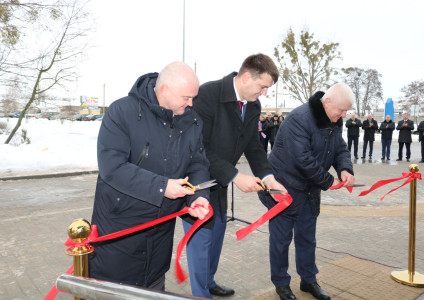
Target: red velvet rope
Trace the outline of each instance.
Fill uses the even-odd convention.
[[[291,196],[288,194],[283,195],[275,194],[274,195],[275,199],[279,202],[278,203],[270,209],[256,221],[248,226],[241,229],[236,232],[237,240],[241,240],[266,222],[278,214],[285,209],[291,204],[293,200]]]
[[[384,180],[379,181],[372,186],[369,190],[363,191],[357,197],[364,196],[378,188],[395,181],[401,180],[407,178],[407,180],[400,186],[394,189],[393,189],[380,198],[380,200],[382,200],[389,194],[395,191],[410,182],[416,178],[420,180],[421,180],[421,173],[406,173],[406,172],[401,174],[404,176],[392,179]]]

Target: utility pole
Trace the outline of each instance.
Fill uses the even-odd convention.
[[[185,62],[185,0],[183,2],[183,46],[182,61]]]
[[[105,84],[104,82],[103,89],[103,117],[105,113]]]

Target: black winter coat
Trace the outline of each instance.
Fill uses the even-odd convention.
[[[323,96],[324,92],[317,92],[304,104],[292,111],[281,124],[269,160],[277,180],[285,186],[304,192],[310,195],[311,206],[316,210],[315,214],[319,213],[320,195],[320,190],[326,190],[333,184],[334,178],[328,171],[332,165],[340,178],[340,173],[345,170],[354,175],[349,152],[342,136],[343,121],[341,117],[337,123],[332,123],[327,116],[320,100]],[[300,208],[294,199],[293,203],[282,213],[290,215],[298,215]]]
[[[185,205],[190,205],[199,195],[208,198],[209,190],[202,190],[192,196],[172,200],[163,196],[169,179],[176,179],[188,176],[191,183],[196,184],[209,180],[208,163],[202,144],[202,121],[196,113],[188,107],[183,115],[173,116],[173,111],[160,107],[154,91],[158,73],[150,73],[139,78],[127,96],[112,103],[106,113],[101,126],[98,138],[98,163],[99,169],[92,220],[92,224],[97,225],[100,236],[136,226],[179,211]],[[95,250],[90,256],[90,276],[97,279],[133,285],[148,286],[167,272],[169,268],[172,252],[175,219],[151,228],[120,238],[95,244]]]
[[[381,138],[387,140],[392,140],[393,130],[394,132],[395,127],[395,123],[391,120],[388,122],[385,120],[380,124]],[[389,126],[386,128],[387,124]]]
[[[407,126],[405,127],[402,126],[405,121],[403,120],[399,121],[397,126],[396,129],[400,131],[399,132],[398,142],[405,143],[412,143],[412,130],[414,130],[414,123],[413,121],[408,119],[406,122],[407,122]]]
[[[274,121],[273,118],[271,122],[268,122],[268,128],[269,138],[270,142],[274,142],[279,129],[280,123],[278,120],[276,125],[275,123],[274,125]]]
[[[355,118],[353,121],[350,117],[346,122],[345,125],[348,129],[347,136],[358,136],[359,138],[360,134],[359,129],[361,128],[362,124],[362,123],[359,119]],[[356,124],[351,123],[354,121]]]
[[[419,125],[417,129],[419,133],[419,140],[420,142],[424,142],[423,133],[424,135],[424,121],[421,121],[419,124]]]
[[[258,123],[261,110],[261,106],[259,100],[247,103],[244,122],[242,122],[241,116],[233,84],[233,79],[238,74],[234,72],[219,80],[205,83],[200,87],[198,95],[193,102],[193,108],[200,115],[204,122],[203,133],[204,143],[207,157],[210,163],[210,173],[212,178],[216,179],[219,185],[211,188],[210,203],[215,212],[219,201],[221,216],[227,211],[227,186],[231,182],[238,172],[236,165],[243,153],[248,161],[254,175],[260,178],[273,172],[267,160],[265,151],[259,140],[258,133]],[[213,220],[207,222],[205,228],[212,228]],[[194,222],[187,217],[185,220],[189,222]]]
[[[374,141],[375,139],[375,132],[378,128],[378,122],[373,119],[370,122],[367,118],[362,124],[362,128],[364,131],[364,141]],[[373,124],[373,126],[370,125]]]

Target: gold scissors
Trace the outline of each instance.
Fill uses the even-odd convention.
[[[256,178],[260,181],[256,183],[259,185],[260,185],[263,191],[268,193],[271,194],[278,194],[285,195],[286,193],[285,191],[276,189],[270,189],[264,184],[262,180],[260,180],[257,176]]]
[[[181,179],[182,181],[181,185],[186,188],[194,192],[211,187],[216,185],[217,183],[215,179],[213,180],[208,181],[195,185],[193,185],[187,181],[183,179]]]

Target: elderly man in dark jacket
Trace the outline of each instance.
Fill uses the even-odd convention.
[[[338,184],[339,180],[346,181],[343,186],[350,186],[354,184],[353,168],[349,153],[342,135],[343,118],[355,99],[353,93],[347,85],[339,83],[330,88],[326,93],[316,92],[306,103],[292,111],[281,125],[272,151],[269,160],[277,180],[283,184],[293,199],[292,204],[282,212],[269,221],[270,239],[270,255],[271,279],[281,299],[296,299],[289,286],[291,277],[287,272],[289,264],[288,256],[290,244],[294,235],[296,258],[296,269],[301,278],[300,289],[311,294],[318,299],[330,299],[329,295],[321,289],[317,282],[316,275],[318,271],[315,261],[316,238],[315,234],[317,221],[320,210],[320,197],[321,191]],[[268,194],[259,191],[259,196],[264,205],[270,209],[276,204]],[[329,170],[333,165],[338,178],[333,177]]]
[[[347,120],[345,125],[348,129],[347,135],[348,141],[348,149],[350,153],[351,151],[352,141],[354,145],[354,155],[355,159],[358,159],[358,150],[359,134],[360,136],[359,130],[362,126],[362,122],[358,119],[356,118],[356,114],[352,112],[351,117],[351,118]]]
[[[204,122],[203,136],[206,153],[210,163],[210,174],[220,184],[211,189],[210,202],[215,213],[213,219],[195,233],[187,245],[187,256],[192,292],[194,296],[212,299],[212,295],[221,296],[229,296],[234,294],[234,290],[216,283],[214,277],[217,270],[226,228],[227,196],[228,185],[232,183],[243,192],[256,192],[260,190],[257,177],[261,178],[268,187],[285,191],[284,187],[275,180],[264,150],[258,139],[258,122],[261,111],[261,106],[258,97],[266,94],[268,89],[278,80],[279,72],[272,59],[264,54],[254,54],[245,59],[238,73],[234,72],[219,80],[205,83],[200,87],[198,96],[194,99],[193,108],[202,118]],[[240,173],[236,166],[243,152],[254,175]],[[182,224],[187,232],[194,221],[186,217]]]
[[[395,124],[391,119],[390,115],[387,115],[385,121],[383,121],[380,125],[381,136],[382,150],[382,158],[380,159],[384,160],[386,156],[388,161],[389,159],[390,161],[390,150],[392,139],[393,132],[395,128]]]
[[[189,179],[193,185],[209,180],[208,163],[202,143],[202,122],[199,116],[189,107],[198,91],[199,83],[194,71],[184,63],[176,62],[168,65],[159,73],[151,73],[141,76],[136,82],[127,96],[112,103],[106,113],[101,126],[98,138],[98,157],[99,173],[96,189],[92,220],[92,224],[96,224],[100,236],[136,226],[176,212],[186,205],[192,208],[188,210],[192,216],[203,219],[208,210],[209,190],[201,190],[195,194],[182,186],[182,178]],[[175,219],[145,230],[113,240],[96,243],[94,252],[89,256],[90,260],[89,267],[90,277],[103,280],[164,290],[165,274],[169,269],[172,253]],[[196,203],[202,206],[195,207]]]
[[[362,127],[364,131],[364,136],[363,141],[364,139],[363,150],[363,154],[361,158],[363,159],[366,157],[367,143],[369,143],[369,159],[373,158],[372,157],[373,151],[373,145],[375,138],[375,132],[378,128],[378,124],[376,120],[374,120],[372,114],[369,114],[367,119],[363,122]]]
[[[419,140],[421,143],[421,158],[422,156],[420,163],[424,163],[424,121],[421,121],[417,129],[419,133]]]
[[[412,142],[412,130],[414,130],[414,123],[413,121],[408,119],[409,117],[408,113],[404,113],[403,116],[403,120],[399,121],[396,130],[399,130],[399,135],[398,139],[399,147],[398,157],[397,161],[401,161],[403,156],[402,151],[403,153],[403,147],[405,144],[406,150],[406,159],[408,163],[410,160],[411,153],[410,148],[410,146]]]

